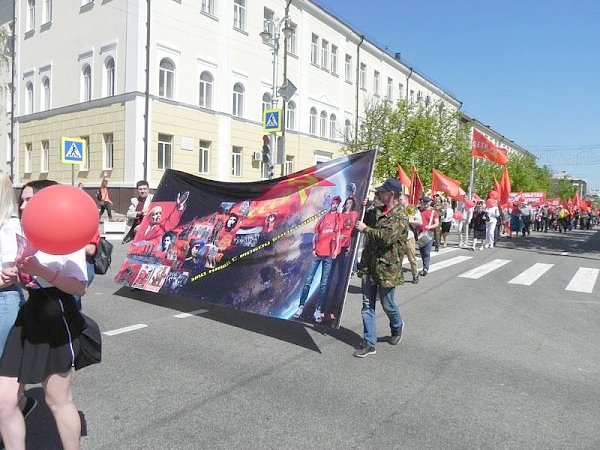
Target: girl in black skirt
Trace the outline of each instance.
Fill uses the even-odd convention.
[[[474,238],[472,248],[470,249],[474,251],[476,248],[477,241],[481,239],[481,245],[479,250],[483,252],[486,234],[486,225],[489,220],[488,213],[484,209],[484,201],[478,201],[475,208],[471,222],[471,227],[474,232]]]
[[[18,314],[15,324],[11,330],[0,363],[0,432],[7,449],[25,450],[25,423],[18,406],[19,393],[26,384],[42,383],[45,394],[45,400],[55,419],[63,447],[66,450],[80,449],[81,421],[72,398],[73,365],[79,352],[79,337],[85,325],[83,318],[77,310],[73,295],[84,295],[87,283],[86,252],[82,249],[74,253],[66,255],[50,255],[39,251],[35,254],[18,263],[16,268],[3,269],[2,281],[19,281],[28,290],[29,298]],[[35,182],[24,186],[21,193],[21,211],[34,194]]]

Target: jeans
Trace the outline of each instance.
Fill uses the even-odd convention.
[[[377,341],[377,335],[375,311],[375,307],[378,294],[382,307],[388,318],[390,327],[392,333],[399,331],[403,326],[403,320],[397,307],[394,298],[395,288],[384,288],[374,283],[369,276],[364,276],[362,280],[362,286],[363,304],[361,313],[363,322],[364,336],[364,340],[369,346],[374,346]]]
[[[23,295],[18,287],[11,287],[0,291],[0,358],[2,355],[7,337],[15,321],[20,308],[20,305],[23,299]]]
[[[429,243],[419,249],[422,261],[423,268],[424,272],[429,270],[430,256],[433,243],[431,240]]]
[[[304,306],[308,296],[312,282],[318,268],[321,264],[321,277],[319,289],[319,296],[317,301],[316,308],[322,308],[326,296],[333,259],[332,257],[325,257],[315,256],[308,271],[308,275],[300,297],[300,306]]]

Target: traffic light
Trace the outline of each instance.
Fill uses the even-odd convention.
[[[262,162],[265,164],[271,165],[271,149],[270,136],[268,135],[263,135],[262,157]]]

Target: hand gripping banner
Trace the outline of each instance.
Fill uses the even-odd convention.
[[[354,226],[367,193],[376,151],[368,151],[322,163],[279,179],[248,183],[227,183],[205,179],[174,170],[166,170],[148,210],[144,216],[130,245],[127,256],[115,279],[119,283],[147,291],[184,296],[203,302],[228,306],[244,311],[277,318],[330,323],[334,327],[339,327],[357,243]]]

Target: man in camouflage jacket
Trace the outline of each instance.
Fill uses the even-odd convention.
[[[364,341],[362,347],[353,354],[357,357],[363,357],[376,353],[375,346],[377,339],[377,335],[375,315],[375,306],[378,296],[386,314],[390,321],[391,335],[389,342],[393,345],[397,345],[401,340],[404,323],[394,300],[395,286],[402,283],[402,268],[400,256],[402,249],[402,244],[406,242],[409,229],[408,218],[404,208],[400,203],[400,199],[402,187],[398,180],[388,179],[384,184],[376,189],[380,199],[384,206],[375,210],[370,226],[360,221],[356,223],[356,228],[365,234],[366,240],[359,266],[359,274],[362,279],[362,290],[363,298],[362,315],[364,331]]]

